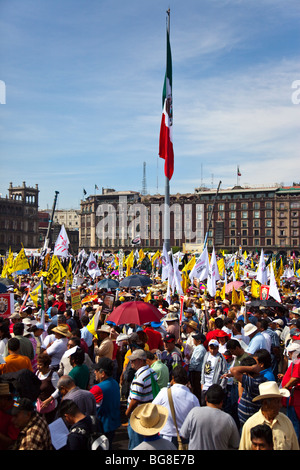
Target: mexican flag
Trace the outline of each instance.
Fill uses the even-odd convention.
[[[163,108],[160,131],[159,148],[159,157],[165,160],[164,172],[166,177],[170,180],[172,177],[174,169],[174,159],[172,131],[173,129],[173,114],[172,91],[172,63],[170,41],[169,32],[169,28],[167,28],[167,48],[166,71],[163,92],[163,101],[162,99]]]

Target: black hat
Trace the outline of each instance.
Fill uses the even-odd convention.
[[[35,408],[31,400],[27,398],[21,398],[20,400],[15,402],[13,407],[11,411],[12,414],[14,415],[21,411],[27,411],[31,412],[35,411]]]
[[[192,335],[193,338],[197,340],[201,340],[201,341],[203,344],[206,339],[206,337],[203,333],[199,332],[197,333]]]
[[[112,372],[114,366],[113,362],[110,358],[106,357],[101,357],[98,362],[93,366],[94,370],[102,370],[105,372]]]

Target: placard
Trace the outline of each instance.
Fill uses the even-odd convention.
[[[81,297],[80,298],[80,293],[79,289],[71,289],[71,301],[73,310],[78,310],[82,308]]]
[[[14,294],[10,292],[6,293],[1,293],[0,296],[0,317],[4,317],[5,318],[11,315],[14,311]]]

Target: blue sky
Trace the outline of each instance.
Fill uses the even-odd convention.
[[[202,183],[208,187],[217,187],[221,179],[223,189],[237,183],[237,165],[241,170],[240,184],[254,185],[299,182],[300,105],[293,103],[293,83],[300,79],[299,40],[300,4],[298,0],[170,0],[165,4],[160,0],[50,0],[0,0],[0,80],[5,84],[6,104],[0,104],[0,151],[2,167],[0,174],[0,192],[5,197],[10,181],[19,186],[24,181],[30,186],[40,185],[39,209],[51,208],[55,191],[59,191],[58,209],[79,208],[84,187],[88,194],[95,194],[95,186],[120,190],[141,190],[145,161],[147,189],[150,194],[164,193],[163,161],[157,157],[161,112],[161,98],[165,67],[166,45],[166,9],[171,8],[171,43],[173,67],[174,142],[175,164],[170,186],[170,194],[191,192]]]

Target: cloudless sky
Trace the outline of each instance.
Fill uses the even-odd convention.
[[[169,186],[171,194],[192,192],[202,184],[216,188],[221,180],[223,189],[237,184],[237,165],[241,171],[240,184],[261,185],[280,183],[287,185],[300,181],[300,105],[293,103],[293,83],[300,80],[299,40],[300,2],[295,0],[170,0],[165,4],[160,0],[0,0],[0,81],[6,92],[6,104],[0,104],[0,193],[6,197],[10,181],[15,187],[25,181],[28,186],[39,185],[39,209],[52,208],[55,191],[59,191],[58,209],[79,208],[84,188],[88,194],[100,193],[102,188],[142,191],[143,162],[146,162],[146,181],[148,194],[164,193],[163,160],[158,158],[158,147],[166,53],[166,9],[171,8],[171,44],[173,68],[173,95],[174,117],[173,135],[175,159],[174,174]]]

